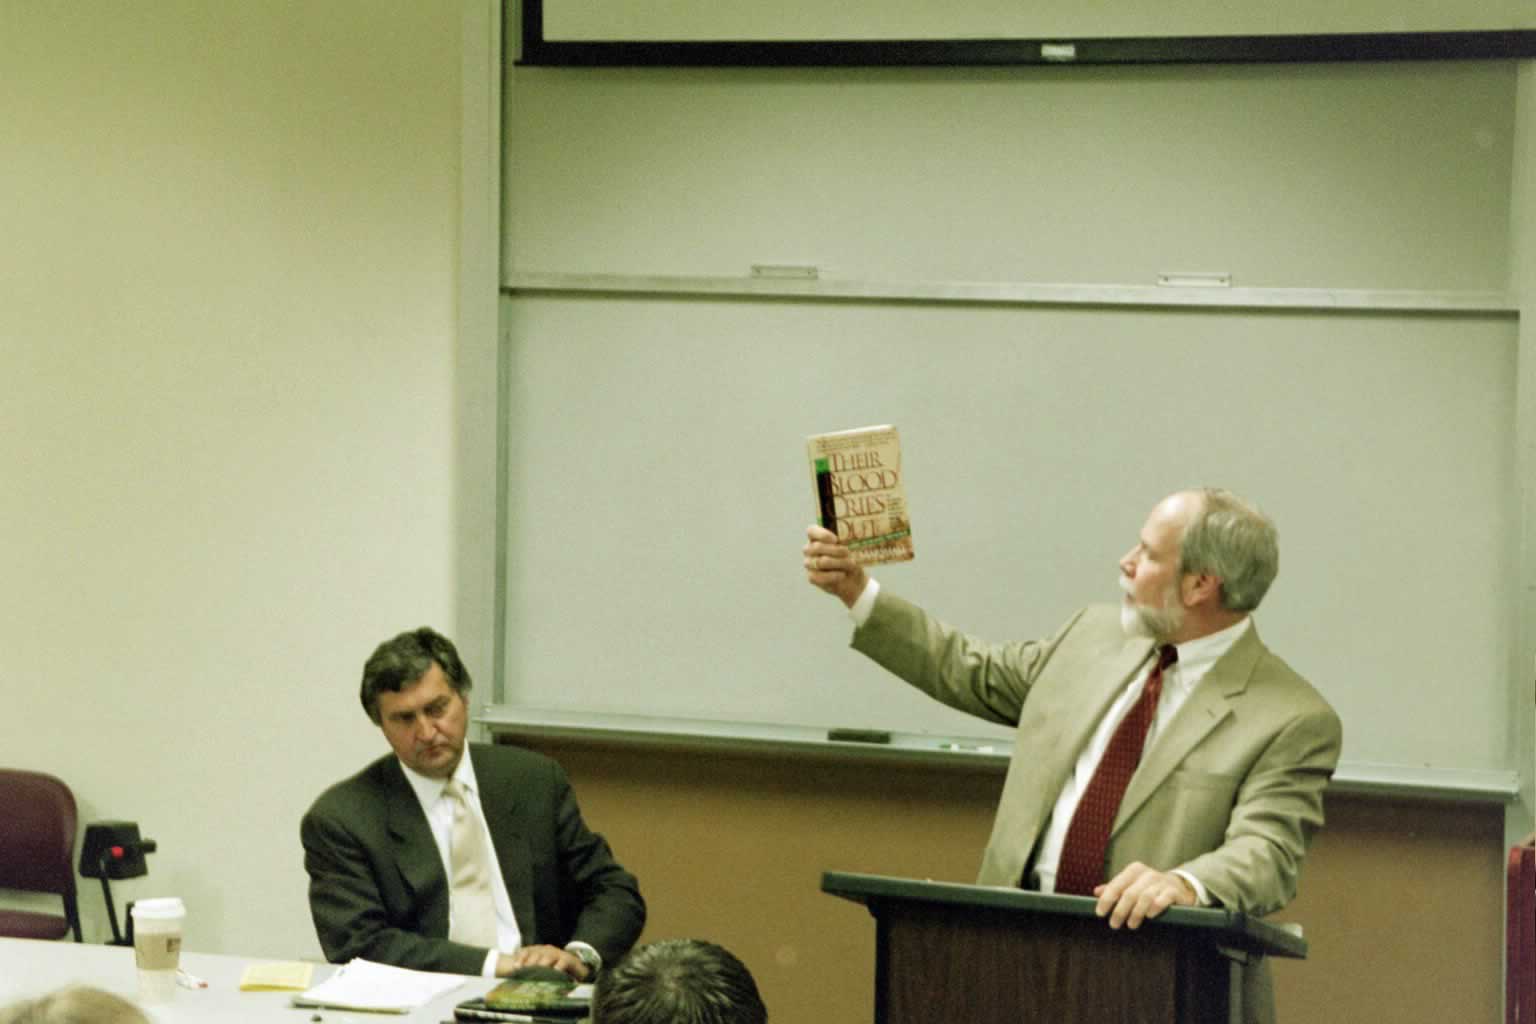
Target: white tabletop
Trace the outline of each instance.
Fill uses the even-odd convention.
[[[325,1024],[436,1024],[453,1019],[452,1008],[459,1002],[484,995],[495,983],[495,979],[463,977],[461,985],[413,1013],[405,1015],[302,1009],[290,1006],[292,992],[242,992],[238,989],[241,974],[252,963],[271,962],[260,958],[182,952],[181,967],[208,982],[206,989],[178,988],[171,1001],[142,1007],[155,1024],[207,1024],[219,1021],[286,1024],[307,1024],[317,1019]],[[0,1006],[75,984],[93,985],[137,1002],[137,977],[132,948],[0,938]],[[316,985],[335,969],[330,965],[317,965],[313,981]]]

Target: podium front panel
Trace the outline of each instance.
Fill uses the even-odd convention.
[[[878,909],[876,1024],[930,1024],[939,1021],[973,1024],[1017,1024],[1021,1021],[1049,1021],[1055,1024],[1122,1022],[1129,1024],[1166,1024],[1177,1021],[1217,1022],[1228,1020],[1232,965],[1202,940],[1110,929],[1102,919],[1022,915],[1001,910],[902,903]]]

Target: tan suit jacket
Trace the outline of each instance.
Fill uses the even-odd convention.
[[[1339,758],[1342,734],[1338,716],[1313,688],[1262,643],[1252,627],[1215,664],[1149,748],[1128,787],[1111,833],[1106,878],[1137,860],[1159,870],[1187,870],[1224,907],[1254,915],[1269,914],[1293,898],[1309,838],[1323,822],[1323,792]],[[913,685],[953,708],[1018,729],[1014,752],[978,881],[988,885],[1018,885],[1065,782],[1104,712],[1151,656],[1152,641],[1126,635],[1114,606],[1085,608],[1049,640],[990,645],[946,626],[912,605],[881,589],[871,616],[855,633],[852,646]],[[1244,979],[1250,1020],[1274,1019],[1266,969]]]

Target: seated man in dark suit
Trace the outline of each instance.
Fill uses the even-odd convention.
[[[699,940],[665,940],[639,947],[598,979],[593,999],[591,1024],[767,1024],[767,1013],[751,973],[741,961],[722,946]]]
[[[312,915],[324,953],[332,963],[358,958],[423,970],[503,977],[523,965],[553,967],[584,981],[628,951],[641,932],[646,912],[635,878],[616,862],[606,841],[586,827],[564,772],[548,757],[510,747],[474,745],[465,758],[470,678],[450,640],[425,627],[381,643],[365,665],[360,695],[363,706],[394,751],[329,789],[310,808],[301,825]]]

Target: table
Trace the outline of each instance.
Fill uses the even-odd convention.
[[[463,976],[461,985],[411,1014],[400,1015],[292,1008],[290,992],[241,992],[238,988],[241,975],[249,964],[271,961],[259,958],[182,951],[181,967],[208,982],[208,988],[195,990],[179,988],[171,1001],[142,1007],[155,1024],[217,1024],[224,1021],[257,1024],[309,1024],[317,1018],[327,1024],[433,1024],[451,1020],[455,1003],[484,995],[496,983],[494,979]],[[91,985],[137,1001],[137,978],[133,950],[126,947],[0,938],[0,1006],[75,984]],[[320,983],[335,969],[330,965],[317,965],[312,983]]]

